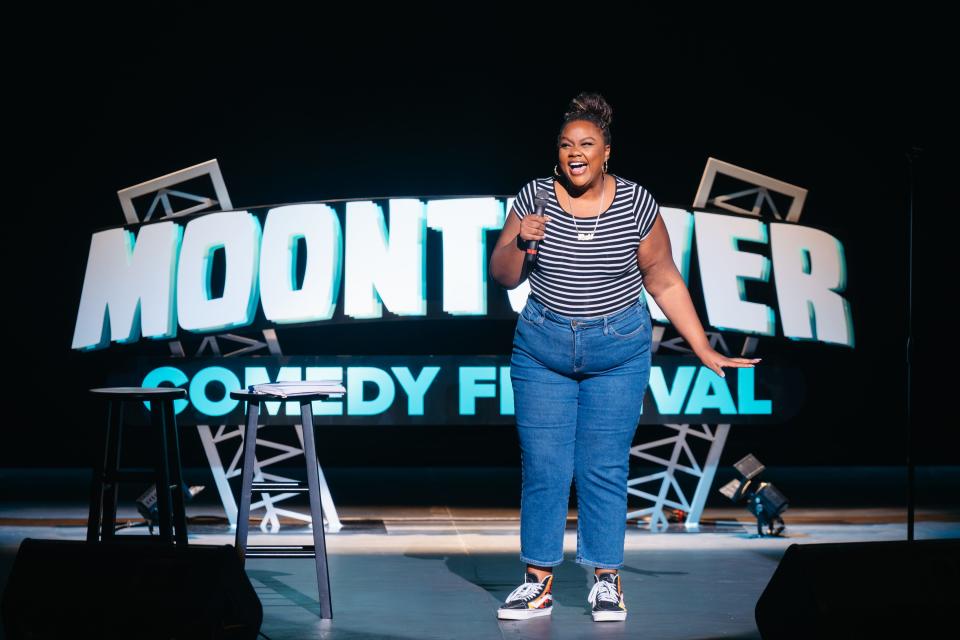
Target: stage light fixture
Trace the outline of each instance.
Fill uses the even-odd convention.
[[[159,512],[157,502],[157,494],[156,485],[152,485],[136,501],[137,510],[145,520],[151,535],[153,534],[153,530],[159,521]],[[202,491],[205,487],[201,485],[189,486],[183,482],[182,489],[185,503],[190,502],[196,495]]]
[[[732,480],[718,490],[735,503],[744,505],[757,519],[757,533],[762,537],[766,526],[768,535],[779,536],[786,529],[780,514],[788,508],[790,502],[774,485],[761,479],[760,474],[765,470],[765,466],[751,454],[749,454],[733,465],[742,477],[738,480]]]

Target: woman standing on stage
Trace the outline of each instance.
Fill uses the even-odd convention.
[[[618,568],[622,566],[626,522],[629,451],[639,419],[651,363],[651,320],[643,292],[644,288],[705,365],[722,377],[722,367],[751,367],[761,359],[727,358],[710,347],[683,280],[674,263],[668,235],[654,197],[640,184],[609,173],[611,108],[601,95],[582,93],[569,104],[557,141],[558,161],[551,177],[532,180],[521,189],[505,222],[490,262],[490,275],[508,290],[516,287],[529,275],[531,293],[518,319],[511,360],[516,419],[522,457],[521,532],[520,558],[527,568],[523,584],[514,589],[497,612],[500,619],[523,619],[552,613],[552,568],[563,561],[563,540],[571,480],[576,481],[578,504],[576,563],[594,567],[594,585],[588,597],[594,620],[624,620],[626,611]],[[522,273],[527,241],[539,241],[537,262],[529,274]],[[537,194],[547,197],[543,216],[534,214]]]

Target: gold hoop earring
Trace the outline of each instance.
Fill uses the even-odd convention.
[[[608,161],[605,160],[602,169],[603,173],[608,173]]]
[[[560,178],[561,178],[561,176],[558,170],[558,166],[556,163],[555,166],[553,170],[555,177]]]

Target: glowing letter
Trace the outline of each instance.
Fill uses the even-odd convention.
[[[660,414],[680,414],[685,399],[692,383],[697,367],[691,366],[681,366],[677,368],[672,387],[667,384],[661,367],[652,367],[649,382],[650,391]]]
[[[418,378],[414,379],[408,367],[391,367],[391,371],[400,383],[408,397],[408,415],[424,415],[424,397],[430,385],[440,370],[438,366],[423,366]]]
[[[160,387],[162,382],[170,382],[174,387],[179,387],[188,382],[188,378],[184,372],[177,368],[169,366],[162,366],[151,371],[145,376],[141,386],[146,387]],[[173,403],[175,415],[181,413],[189,404],[188,400],[182,399],[176,399]],[[150,401],[144,401],[144,405],[149,411],[150,407]]]
[[[333,315],[339,291],[342,257],[342,238],[340,222],[334,210],[323,203],[285,206],[270,210],[266,218],[260,252],[260,298],[265,317],[272,322],[281,323],[307,322],[330,319]],[[297,289],[294,285],[297,263],[298,240],[302,238],[306,244],[307,259],[302,285]]]
[[[738,251],[737,240],[747,240],[764,243],[768,242],[765,224],[758,220],[703,212],[695,212],[695,229],[705,305],[710,324],[716,328],[763,335],[773,335],[775,331],[775,312],[765,304],[749,302],[745,299],[744,280],[751,279],[765,282],[769,280],[771,261],[762,255]]]
[[[124,343],[137,341],[141,335],[156,339],[170,338],[176,335],[176,318],[174,307],[173,279],[181,237],[182,228],[171,221],[141,227],[135,242],[133,234],[124,229],[114,229],[97,233],[92,236],[72,345],[72,349],[89,350],[105,347],[112,341]]]
[[[382,316],[381,300],[393,314],[418,316],[426,314],[425,281],[425,244],[424,209],[421,201],[414,199],[390,199],[390,228],[388,240],[381,208],[369,201],[347,203],[346,217],[345,314],[355,318],[378,318]]]
[[[257,300],[257,271],[261,230],[258,220],[248,212],[235,211],[209,214],[195,219],[188,224],[184,233],[177,279],[177,304],[180,326],[186,330],[198,332],[221,330],[248,325],[253,321]],[[221,247],[225,250],[226,264],[225,284],[222,298],[211,299],[210,282],[213,253]]]
[[[694,219],[691,213],[682,209],[667,207],[660,207],[660,214],[668,233],[671,243],[671,251],[674,262],[684,281],[689,283],[690,267],[690,261],[692,250]],[[652,319],[663,322],[669,322],[666,316],[656,303],[652,296],[648,294],[644,287],[644,293]]]
[[[395,397],[395,384],[389,374],[381,369],[372,367],[348,367],[348,377],[347,394],[349,415],[372,415],[382,413],[390,407]],[[364,400],[364,382],[373,383],[378,389],[378,395],[370,400]]]
[[[852,312],[848,301],[836,293],[845,290],[847,277],[843,245],[837,239],[822,231],[792,224],[771,224],[771,246],[779,308],[785,336],[795,340],[815,340],[854,347]]]
[[[500,229],[503,223],[503,209],[499,201],[494,198],[470,198],[464,199],[431,200],[427,205],[427,225],[442,232],[443,278],[443,310],[453,315],[482,315],[486,313],[487,266],[486,229]]]
[[[743,367],[745,368],[737,368],[738,379],[737,382],[739,411],[741,415],[757,414],[772,415],[772,400],[756,399],[754,395],[755,389],[755,368]]]
[[[496,396],[496,384],[492,383],[496,380],[496,367],[460,367],[459,372],[459,407],[460,415],[476,415],[476,398],[492,398]]]
[[[699,367],[698,372],[686,409],[687,414],[700,414],[706,409],[717,409],[722,415],[736,414],[737,410],[729,389],[723,378],[713,371],[705,367]]]
[[[228,414],[238,405],[239,401],[231,398],[229,393],[240,389],[240,382],[233,372],[223,367],[213,366],[200,370],[192,379],[189,386],[189,397],[194,407],[199,413],[214,417],[218,417]],[[212,382],[219,382],[225,389],[223,398],[218,401],[210,400],[206,393],[207,387]]]

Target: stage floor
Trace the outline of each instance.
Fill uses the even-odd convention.
[[[519,514],[517,508],[451,505],[337,505],[344,530],[327,536],[334,620],[320,620],[313,559],[248,559],[247,571],[264,607],[263,634],[271,640],[325,638],[333,640],[384,639],[619,638],[760,638],[754,620],[754,607],[786,548],[795,543],[901,540],[907,537],[904,508],[874,504],[865,506],[790,507],[783,515],[787,525],[784,537],[757,537],[753,517],[740,507],[706,508],[699,531],[687,531],[681,524],[656,533],[635,525],[628,526],[622,575],[628,614],[626,622],[592,622],[586,598],[592,583],[592,570],[573,563],[576,545],[575,512],[571,511],[565,538],[565,563],[556,569],[554,615],[527,621],[498,621],[495,608],[524,577],[519,558]],[[84,539],[86,518],[85,487],[79,482],[73,495],[63,487],[29,500],[23,495],[0,502],[0,584],[4,586],[19,543],[24,538]],[[233,544],[233,535],[218,505],[209,501],[189,504],[191,543]],[[939,506],[917,510],[916,538],[960,538],[960,508]],[[278,534],[265,534],[253,525],[250,543],[310,544],[310,529],[286,520]],[[121,504],[120,520],[139,521],[135,510]],[[145,535],[145,527],[127,529],[119,535]]]

